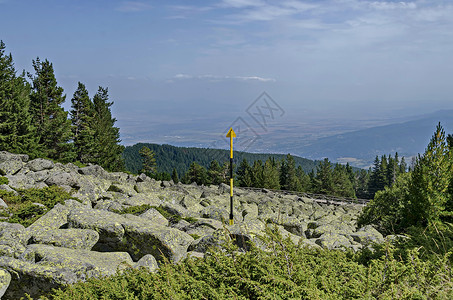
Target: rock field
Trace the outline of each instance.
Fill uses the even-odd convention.
[[[352,248],[356,251],[375,242],[384,242],[384,237],[371,226],[357,228],[356,219],[363,206],[351,204],[341,206],[320,204],[312,199],[265,190],[259,192],[234,187],[234,226],[227,225],[229,214],[229,185],[203,186],[178,184],[156,181],[142,174],[137,176],[119,172],[110,173],[95,165],[80,168],[70,163],[65,165],[42,159],[29,160],[28,156],[0,152],[0,173],[9,179],[8,185],[0,185],[0,189],[11,191],[18,188],[39,188],[56,185],[74,194],[81,202],[72,199],[66,200],[64,205],[58,204],[27,228],[19,224],[0,222],[0,297],[4,295],[2,299],[17,299],[29,292],[32,297],[56,287],[88,278],[114,274],[120,269],[144,267],[155,272],[164,257],[175,263],[188,256],[202,257],[209,247],[219,245],[227,232],[236,239],[239,246],[246,250],[249,239],[260,244],[259,236],[263,234],[266,224],[273,223],[280,232],[302,246],[336,249]],[[151,207],[139,215],[118,213],[126,208],[145,204]],[[162,211],[168,212],[167,218],[163,216]]]

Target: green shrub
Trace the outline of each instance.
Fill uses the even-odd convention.
[[[0,185],[4,184],[8,184],[9,182],[8,178],[3,176],[0,176]]]
[[[17,195],[11,192],[0,190],[0,196],[8,206],[8,209],[2,210],[2,216],[10,217],[5,221],[13,223],[19,223],[27,227],[30,225],[49,210],[53,208],[57,203],[64,204],[64,201],[68,199],[77,199],[72,196],[61,188],[56,186],[53,186],[40,189],[35,188],[27,189],[17,189]],[[45,207],[40,206],[32,203],[39,203],[44,205]]]
[[[203,259],[188,258],[177,264],[164,262],[156,273],[150,273],[143,269],[137,270],[131,269],[119,275],[98,279],[91,278],[84,283],[81,282],[56,291],[49,299],[211,299],[452,299],[453,293],[451,266],[445,257],[425,261],[420,259],[417,249],[407,250],[407,260],[402,259],[395,253],[396,249],[390,245],[384,245],[380,256],[369,260],[367,265],[361,264],[358,260],[359,255],[349,251],[311,249],[293,244],[290,239],[283,239],[274,228],[268,226],[267,235],[263,237],[269,251],[265,251],[252,244],[248,253],[238,252],[238,247],[231,241],[224,243],[221,249],[211,249]]]

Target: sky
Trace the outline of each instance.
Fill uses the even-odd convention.
[[[291,0],[270,1],[262,0],[163,1],[69,0],[0,0],[0,38],[12,54],[17,70],[32,71],[32,59],[47,59],[53,63],[57,79],[67,95],[66,108],[79,81],[85,83],[92,96],[99,86],[108,87],[113,113],[121,130],[123,143],[127,145],[139,142],[165,142],[164,137],[190,130],[191,135],[216,135],[239,119],[262,131],[267,131],[248,109],[265,92],[271,104],[279,108],[272,121],[280,126],[306,120],[314,122],[318,119],[361,120],[414,115],[453,108],[453,0],[390,1],[334,0],[307,1]]]

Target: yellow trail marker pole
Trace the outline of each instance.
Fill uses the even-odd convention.
[[[231,127],[226,136],[230,138],[230,207],[229,224],[232,225],[234,224],[233,213],[233,138],[237,136]]]

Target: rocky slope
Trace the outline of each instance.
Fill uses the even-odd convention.
[[[20,188],[43,187],[57,185],[72,193],[79,201],[67,199],[64,205],[58,204],[27,228],[19,224],[0,222],[0,295],[4,294],[3,299],[18,299],[26,293],[35,296],[56,287],[88,278],[114,274],[120,269],[144,267],[154,272],[164,259],[176,262],[188,256],[202,257],[209,247],[221,244],[225,236],[236,238],[237,244],[246,251],[249,239],[260,245],[259,236],[263,234],[266,224],[273,223],[280,232],[302,246],[331,248],[350,248],[357,250],[367,246],[372,242],[383,242],[383,236],[372,227],[356,228],[356,219],[362,207],[352,204],[341,206],[319,204],[312,199],[263,190],[259,192],[235,188],[234,206],[235,224],[231,226],[225,224],[229,215],[229,185],[205,186],[174,184],[170,182],[158,182],[142,174],[138,176],[122,173],[110,173],[95,165],[79,168],[72,164],[61,164],[42,159],[29,160],[28,156],[0,152],[0,173],[9,179],[8,185],[1,185],[0,189],[11,191]],[[149,204],[148,209],[138,215],[118,213],[125,209]]]

